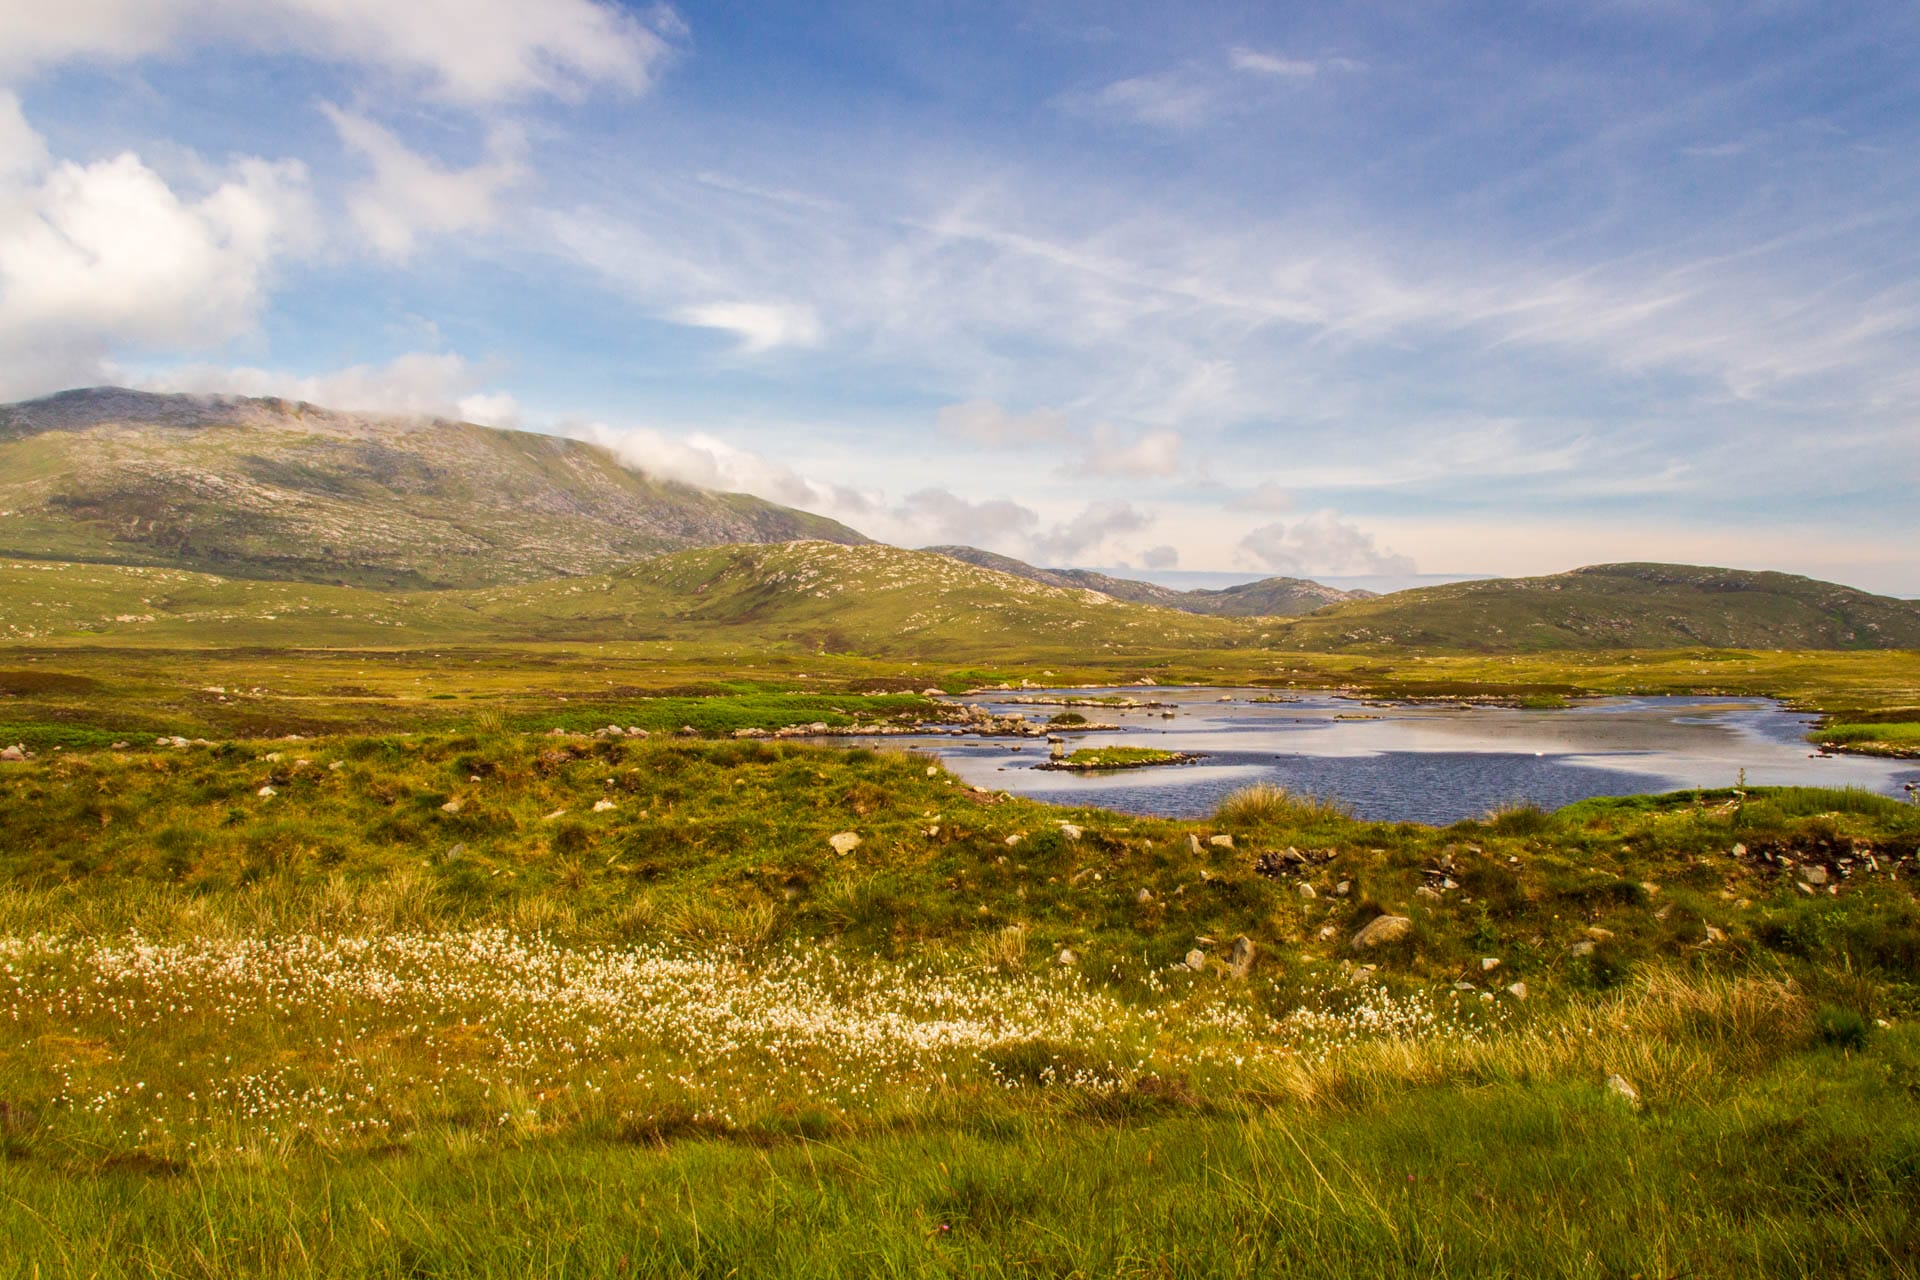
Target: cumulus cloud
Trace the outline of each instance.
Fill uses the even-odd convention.
[[[346,147],[369,162],[372,177],[348,194],[348,207],[353,220],[377,252],[393,260],[409,257],[419,236],[483,229],[498,221],[498,196],[527,177],[525,138],[517,128],[498,125],[488,137],[488,159],[467,169],[449,169],[410,148],[391,132],[367,118],[329,104],[322,107]]]
[[[1293,509],[1295,501],[1291,492],[1277,481],[1269,480],[1233,497],[1226,505],[1228,510],[1246,512],[1283,513]]]
[[[1152,429],[1131,437],[1107,424],[1098,424],[1091,433],[1084,454],[1071,469],[1073,473],[1109,477],[1161,477],[1173,475],[1179,469],[1182,441],[1180,434],[1168,429]]]
[[[785,346],[816,347],[822,339],[821,326],[813,308],[800,304],[732,301],[701,304],[682,308],[673,313],[673,319],[682,324],[733,333],[739,340],[739,351],[744,354],[755,354]]]
[[[0,176],[0,393],[32,394],[97,379],[107,356],[122,345],[179,351],[210,348],[252,329],[278,259],[310,249],[317,238],[308,173],[302,164],[245,157],[220,170],[204,193],[178,191],[131,152],[86,164],[50,162],[11,98],[0,104],[0,160],[12,177]]]
[[[1178,549],[1171,545],[1160,545],[1148,549],[1140,554],[1140,562],[1146,568],[1156,570],[1165,570],[1177,567],[1180,559]]]
[[[126,62],[194,44],[237,44],[272,53],[290,53],[380,70],[444,100],[473,105],[511,101],[538,95],[573,96],[594,85],[636,93],[648,88],[687,31],[675,11],[661,4],[641,16],[606,0],[223,0],[79,0],[75,4],[0,4],[0,71],[18,74],[77,58]]]
[[[1322,510],[1289,524],[1278,522],[1255,528],[1242,538],[1238,548],[1261,567],[1279,574],[1314,575],[1411,574],[1417,572],[1413,559],[1378,546],[1374,537],[1332,510]]]
[[[851,490],[805,477],[791,467],[702,432],[677,435],[647,427],[620,427],[599,423],[563,424],[560,432],[607,447],[627,465],[656,476],[719,491],[748,493],[787,505],[815,511],[856,513],[870,506],[862,496]]]
[[[1043,409],[1014,414],[992,400],[977,399],[943,407],[937,416],[939,430],[945,435],[990,448],[1024,447],[1060,440],[1069,435],[1064,415],[1054,410]]]
[[[306,401],[333,409],[402,415],[452,417],[487,425],[509,427],[517,425],[521,413],[515,400],[508,392],[484,390],[491,371],[456,354],[444,352],[412,352],[382,364],[363,364],[318,374],[299,374],[255,367],[191,364],[122,379],[142,388],[159,391],[270,396]]]
[[[1112,538],[1150,528],[1154,519],[1125,502],[1099,502],[1091,504],[1076,516],[1028,539],[1034,556],[1044,563],[1069,564],[1081,561],[1116,558],[1100,554]]]
[[[890,513],[919,535],[916,540],[925,543],[978,545],[1001,549],[1023,544],[1040,522],[1038,514],[1030,508],[1006,499],[975,501],[965,499],[944,488],[931,487],[911,493]]]

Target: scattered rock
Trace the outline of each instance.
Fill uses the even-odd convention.
[[[463,842],[455,844],[446,851],[445,858],[448,861],[453,861],[461,857],[467,851],[467,845]]]
[[[1582,940],[1573,944],[1569,949],[1569,954],[1575,957],[1587,957],[1592,956],[1597,946],[1592,940]]]
[[[1381,915],[1372,920],[1352,937],[1349,946],[1356,951],[1364,951],[1380,945],[1386,945],[1403,941],[1410,937],[1413,931],[1413,922],[1409,917],[1392,915]]]
[[[1337,935],[1338,927],[1330,923],[1323,926],[1318,932],[1318,938],[1323,941],[1331,939]]]
[[[1491,971],[1499,967],[1502,962],[1499,957],[1482,957],[1480,961],[1480,968],[1483,973]]]
[[[1233,837],[1228,834],[1220,834],[1211,837],[1208,842],[1211,846],[1228,849],[1232,849],[1234,845]]]
[[[1015,833],[1005,837],[1004,844],[1008,847],[1013,847],[1018,845],[1023,838],[1023,833]]]
[[[603,798],[595,803],[592,808],[592,812],[605,812],[613,810],[617,807],[616,802],[610,799]]]
[[[1737,858],[1742,858],[1747,856],[1748,852],[1747,847],[1742,843],[1736,843],[1729,852],[1731,856]]]
[[[1529,991],[1527,984],[1523,981],[1516,981],[1508,986],[1505,990],[1509,996],[1518,1001],[1524,1002],[1528,999]]]
[[[1197,834],[1190,833],[1188,837],[1188,841],[1190,852],[1195,855],[1201,854],[1202,850],[1201,842]]]
[[[22,744],[13,744],[0,750],[0,760],[12,762],[21,762],[27,759],[27,752]]]
[[[1316,899],[1318,895],[1314,887],[1310,882],[1302,881],[1297,885],[1300,896],[1304,899]]]
[[[1819,864],[1807,864],[1800,869],[1800,877],[1807,884],[1818,887],[1826,885],[1829,880],[1829,873],[1825,867]]]
[[[1585,937],[1596,944],[1611,941],[1615,936],[1612,931],[1600,926],[1592,926],[1585,930]]]
[[[1636,1088],[1622,1075],[1616,1073],[1610,1075],[1604,1084],[1609,1095],[1627,1104],[1637,1110],[1641,1107],[1641,1098]]]
[[[552,821],[566,815],[569,811],[564,808],[554,810],[544,817],[544,821]]]
[[[1351,891],[1351,882],[1346,880],[1341,880],[1334,886],[1334,894],[1339,897],[1345,897],[1349,895]]]
[[[1726,934],[1720,929],[1709,924],[1705,926],[1705,942],[1709,944],[1716,944],[1726,941]]]
[[[1062,822],[1059,825],[1063,837],[1070,841],[1077,841],[1081,839],[1084,833],[1081,827],[1072,823]]]
[[[929,777],[933,777],[937,776],[939,771],[938,766],[930,765],[925,768],[925,776]]]
[[[862,843],[862,838],[856,833],[848,831],[832,834],[828,842],[835,853],[843,856],[853,851]]]
[[[1154,896],[1151,890],[1143,887],[1136,894],[1134,899],[1137,905],[1145,906],[1151,904],[1154,900]]]
[[[1062,948],[1056,959],[1056,963],[1062,967],[1070,967],[1076,965],[1078,960],[1077,954],[1071,948]]]
[[[1206,952],[1196,948],[1191,950],[1185,955],[1184,962],[1187,968],[1195,972],[1203,970],[1206,964]]]
[[[1232,945],[1229,960],[1229,972],[1236,979],[1246,979],[1257,954],[1257,948],[1253,941],[1245,935],[1240,935]]]
[[[271,798],[278,794],[271,785],[264,785],[257,790],[256,795],[261,798]]]
[[[442,811],[450,813],[458,813],[462,807],[462,802],[457,796],[442,804],[440,808]]]
[[[1416,897],[1432,901],[1442,901],[1444,896],[1440,891],[1430,886],[1422,884],[1415,892]]]

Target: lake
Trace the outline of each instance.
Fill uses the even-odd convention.
[[[871,745],[927,751],[972,785],[1065,805],[1092,805],[1130,813],[1191,817],[1208,815],[1226,794],[1255,783],[1273,783],[1296,793],[1332,797],[1361,818],[1447,824],[1508,803],[1532,803],[1549,810],[1588,797],[1734,786],[1744,770],[1747,785],[1854,786],[1901,798],[1907,782],[1920,782],[1920,761],[1816,755],[1803,737],[1816,719],[1759,698],[1631,697],[1584,699],[1561,711],[1449,705],[1378,705],[1336,695],[1247,689],[1130,687],[1117,689],[1040,690],[970,696],[964,701],[1042,722],[1066,707],[1033,705],[1023,699],[1117,695],[1169,705],[1128,709],[1070,708],[1118,730],[1066,734],[1068,746],[1133,745],[1199,754],[1200,763],[1086,775],[1036,769],[1049,756],[1045,741],[926,736],[874,739]]]

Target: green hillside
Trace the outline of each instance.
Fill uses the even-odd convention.
[[[865,538],[836,522],[744,495],[716,493],[644,475],[598,446],[563,438],[448,421],[380,418],[272,399],[165,396],[96,387],[0,408],[0,555],[169,566],[243,577],[351,584],[387,589],[453,588],[610,572],[641,557],[694,546],[804,538],[859,543]]]
[[[1345,591],[1305,579],[1274,577],[1221,589],[1178,590],[1143,581],[1115,577],[1086,569],[1042,569],[1014,558],[964,545],[941,545],[923,549],[971,564],[1064,589],[1093,590],[1120,600],[1203,615],[1230,617],[1295,616],[1309,613],[1333,603],[1374,597],[1372,592]]]
[[[1419,589],[1338,605],[1290,624],[1278,643],[1307,651],[1373,646],[1519,652],[1560,650],[1694,647],[1783,650],[1920,648],[1920,603],[1875,595],[1834,584],[1789,574],[1661,564],[1617,564],[1592,566],[1546,577],[1481,580]]]

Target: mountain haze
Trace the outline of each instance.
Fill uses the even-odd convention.
[[[1137,580],[1120,578],[1085,569],[1043,569],[1010,557],[963,545],[940,545],[922,549],[974,565],[1064,589],[1089,589],[1116,599],[1197,614],[1230,617],[1295,616],[1310,613],[1331,604],[1374,597],[1372,592],[1346,591],[1300,578],[1276,577],[1220,589],[1179,590]]]
[[[346,413],[281,399],[165,395],[94,387],[0,408],[0,555],[173,566],[225,574],[395,588],[449,588],[609,572],[643,557],[696,546],[806,538],[848,543],[868,541],[842,524],[742,494],[718,493],[645,475],[598,446],[566,438],[445,420]]]

